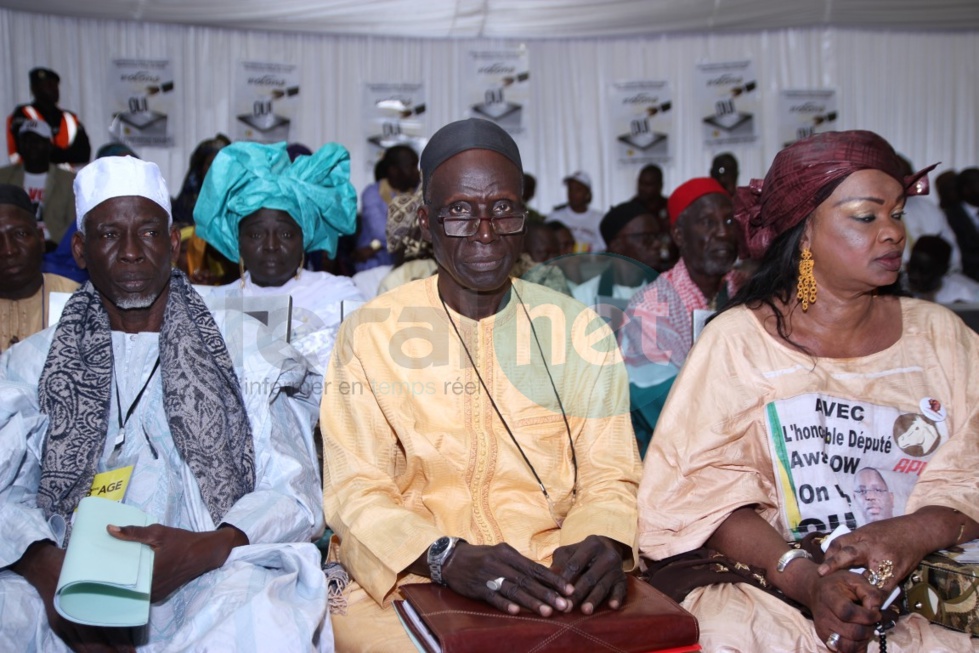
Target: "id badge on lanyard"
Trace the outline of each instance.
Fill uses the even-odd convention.
[[[95,476],[88,496],[95,496],[113,501],[122,502],[125,497],[135,465],[132,461],[117,461],[117,466],[111,468],[100,463],[100,470]]]
[[[123,419],[121,401],[119,397],[118,385],[116,385],[116,393],[119,418],[118,431],[113,443],[113,449],[107,461],[100,461],[88,495],[120,502],[124,500],[136,463],[135,457],[122,457],[121,453],[126,439],[129,421],[160,364],[159,356],[149,376]],[[155,457],[156,453],[149,442],[151,450]]]

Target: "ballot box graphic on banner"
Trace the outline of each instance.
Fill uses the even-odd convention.
[[[760,114],[761,106],[753,62],[749,60],[738,61],[705,63],[698,64],[696,70],[697,105],[702,119],[704,145],[714,147],[742,143],[756,143],[760,130],[757,118]]]
[[[109,75],[112,101],[112,118],[108,131],[115,140],[134,146],[169,147],[173,145],[173,126],[170,116],[175,107],[175,84],[170,60],[116,59],[111,62]]]
[[[609,116],[608,147],[619,166],[632,166],[667,163],[671,157],[672,136],[675,132],[672,90],[670,83],[665,80],[633,80],[611,83],[608,92],[608,110]]]
[[[234,139],[266,143],[289,142],[298,110],[298,97],[300,93],[299,65],[284,63],[244,61],[239,62],[235,77],[233,110],[234,126]]]
[[[524,114],[530,100],[530,87],[531,79],[527,49],[522,46],[517,48],[496,50],[474,50],[469,52],[468,65],[463,80],[466,102],[466,111],[470,117],[493,121],[511,134],[520,134],[525,127]]]

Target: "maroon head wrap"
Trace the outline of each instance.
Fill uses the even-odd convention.
[[[735,218],[742,227],[748,257],[760,258],[774,239],[807,218],[826,197],[819,197],[820,189],[837,184],[856,171],[867,169],[881,170],[901,183],[907,195],[923,195],[929,192],[927,173],[935,168],[936,164],[908,176],[904,176],[904,166],[888,142],[873,132],[861,130],[826,132],[795,142],[778,153],[764,180],[752,179],[748,187],[738,187],[735,197]]]

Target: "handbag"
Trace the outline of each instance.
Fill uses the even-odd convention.
[[[602,606],[589,616],[579,612],[557,613],[545,618],[525,610],[515,615],[500,611],[489,604],[464,597],[445,587],[427,583],[402,585],[399,589],[405,599],[394,602],[394,606],[407,631],[420,650],[430,653],[550,653],[580,651],[631,653],[655,652],[684,653],[699,651],[699,628],[696,618],[653,587],[633,577],[629,577],[627,599],[619,611]]]
[[[730,558],[706,546],[657,561],[644,559],[644,571],[641,578],[679,603],[694,589],[705,586],[726,583],[745,583],[776,597],[798,610],[808,619],[813,618],[807,607],[789,598],[768,581],[764,569],[750,566]],[[788,543],[794,547],[807,551],[815,563],[820,564],[825,559],[821,545],[826,534],[812,532],[799,542]]]
[[[955,558],[964,552],[960,549],[927,555],[904,583],[908,610],[922,615],[932,622],[979,637],[979,562],[961,562]],[[967,546],[974,550],[979,548],[976,541]]]

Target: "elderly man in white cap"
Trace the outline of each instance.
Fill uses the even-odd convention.
[[[79,232],[73,237],[73,254],[92,279],[69,299],[59,324],[33,336],[0,357],[0,596],[0,649],[25,651],[98,650],[333,650],[326,586],[317,549],[308,542],[324,528],[311,434],[320,377],[310,375],[293,350],[283,345],[272,352],[249,351],[251,320],[236,312],[212,316],[182,273],[171,268],[179,249],[179,233],[172,228],[169,193],[156,165],[130,157],[106,157],[81,170],[75,184]],[[55,610],[53,598],[79,500],[102,486],[107,473],[121,476],[127,485],[119,500],[150,515],[157,523],[147,527],[107,527],[112,537],[148,544],[155,553],[148,624],[132,629],[90,627],[69,621]]]

